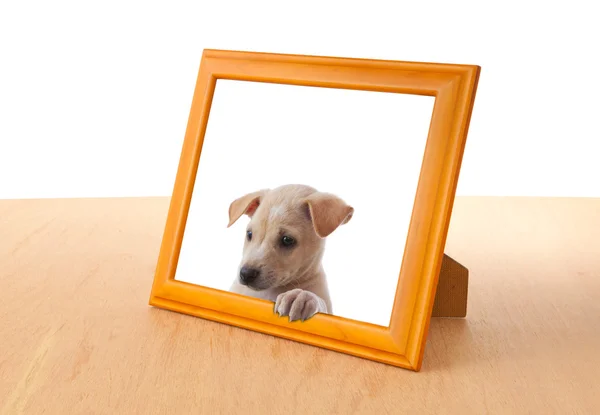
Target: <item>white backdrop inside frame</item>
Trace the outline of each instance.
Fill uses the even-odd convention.
[[[223,80],[218,80],[216,87],[175,279],[227,291],[236,276],[242,250],[248,217],[244,216],[227,229],[229,204],[235,199],[249,192],[291,183],[307,184],[320,190],[338,195],[356,209],[352,220],[328,237],[324,260],[335,315],[385,326],[389,321],[435,98],[423,96]]]

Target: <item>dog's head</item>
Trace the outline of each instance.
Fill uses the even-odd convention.
[[[288,185],[269,190],[262,190],[245,195],[233,201],[229,209],[229,228],[244,214],[251,218],[246,229],[242,260],[239,266],[238,278],[241,284],[255,290],[264,290],[272,287],[285,286],[310,278],[310,274],[319,266],[323,254],[325,238],[341,225],[347,223],[353,215],[354,209],[337,196],[331,194],[319,192],[313,188],[301,185]]]

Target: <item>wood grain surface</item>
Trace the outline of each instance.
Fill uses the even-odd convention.
[[[388,414],[597,414],[600,409],[600,211],[600,199],[460,198],[456,200],[446,253],[469,268],[469,302],[467,319],[433,319],[421,373],[413,372],[285,340],[149,307],[147,303],[168,206],[167,198],[0,201],[0,414]]]

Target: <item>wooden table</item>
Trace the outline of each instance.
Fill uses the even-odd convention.
[[[469,306],[467,319],[434,319],[420,374],[313,347],[149,307],[147,303],[168,204],[167,198],[0,201],[0,414],[8,414],[322,414],[572,414],[600,414],[600,199],[479,198],[457,198],[446,252],[470,268]]]

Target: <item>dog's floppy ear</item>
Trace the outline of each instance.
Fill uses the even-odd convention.
[[[250,193],[243,196],[235,200],[230,204],[229,211],[229,223],[227,227],[233,225],[244,213],[250,217],[254,214],[260,203],[262,197],[267,193],[268,189],[264,189],[256,192]]]
[[[310,215],[315,231],[320,238],[325,238],[341,225],[346,223],[353,217],[354,209],[337,196],[328,193],[316,192],[306,199]]]

